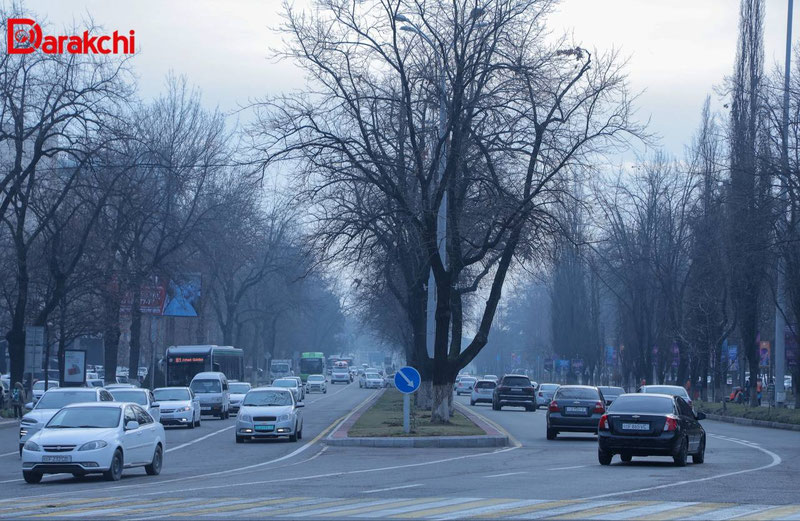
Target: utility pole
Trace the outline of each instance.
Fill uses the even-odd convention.
[[[784,264],[779,254],[777,274],[775,323],[775,399],[776,406],[781,407],[785,401],[784,377],[785,371],[785,285]],[[783,172],[786,180],[789,174],[788,149],[790,69],[791,53],[793,0],[788,0],[786,44],[782,131],[782,148],[781,152]],[[782,214],[779,224],[779,230],[785,218]],[[782,192],[786,187],[785,180],[782,184]],[[781,200],[785,202],[785,194],[781,194]],[[782,205],[782,210],[786,209]]]

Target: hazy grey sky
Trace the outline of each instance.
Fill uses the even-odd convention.
[[[270,58],[269,49],[281,45],[281,37],[270,30],[278,23],[280,0],[140,0],[124,2],[103,0],[28,0],[27,5],[57,26],[91,15],[97,23],[109,30],[136,30],[137,45],[141,52],[134,62],[143,97],[158,93],[169,70],[185,75],[203,91],[206,102],[227,111],[232,110],[254,98],[302,86],[303,77],[289,63],[276,63]],[[732,69],[737,35],[738,0],[562,0],[558,12],[550,19],[553,30],[573,32],[575,39],[583,46],[600,50],[616,47],[631,58],[628,70],[633,90],[645,90],[637,105],[640,118],[651,119],[651,130],[662,137],[662,145],[672,154],[681,154],[696,126],[703,100],[713,89]],[[782,61],[785,38],[787,0],[767,0],[766,31],[766,61],[769,68]],[[799,5],[795,11],[795,35],[800,36]],[[310,0],[296,0],[300,6]]]

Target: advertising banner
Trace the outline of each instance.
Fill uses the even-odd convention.
[[[201,275],[196,273],[177,276],[171,279],[156,276],[147,281],[140,286],[139,308],[142,314],[158,316],[191,317],[198,317],[199,300],[201,296]],[[122,297],[120,312],[125,315],[131,313],[133,296],[128,290]]]
[[[64,350],[64,366],[63,383],[68,386],[77,386],[85,383],[86,371],[86,351],[80,350]]]
[[[769,341],[761,341],[759,344],[759,363],[760,367],[764,368],[768,368],[770,364],[771,345]]]

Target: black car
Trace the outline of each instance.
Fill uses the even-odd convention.
[[[505,375],[494,389],[492,400],[492,408],[495,410],[501,410],[503,406],[518,406],[523,407],[528,411],[536,411],[536,403],[535,390],[529,378],[523,375]]]
[[[630,462],[633,456],[671,456],[676,466],[685,466],[689,454],[695,464],[703,464],[706,444],[706,433],[698,421],[706,418],[704,413],[695,413],[685,400],[678,396],[651,394],[623,394],[614,401],[607,414],[603,415],[599,423],[599,437],[598,460],[603,465],[609,465],[614,455],[619,454],[623,462]]]
[[[604,398],[596,387],[573,385],[565,385],[559,387],[549,405],[547,415],[547,440],[554,440],[560,432],[575,432],[596,433],[600,418],[606,411]]]

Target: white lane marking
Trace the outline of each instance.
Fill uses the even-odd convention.
[[[19,451],[17,450],[18,451],[14,451],[4,454],[0,454],[0,457],[4,457],[14,455],[19,455]]]
[[[347,384],[342,388],[340,390],[333,393],[328,394],[326,393],[314,400],[311,400],[307,403],[311,404],[315,403],[326,398],[328,398],[336,395],[348,389],[351,384]]]
[[[526,474],[528,472],[524,471],[519,471],[521,472],[511,472],[499,474],[490,475],[484,476],[487,478],[492,478],[509,476],[522,474]]]
[[[413,485],[408,485],[391,487],[379,489],[375,489],[361,492],[367,494],[383,492],[403,489],[414,488],[422,486],[422,484],[411,484]]]
[[[733,507],[725,508],[703,513],[699,515],[686,518],[686,521],[724,521],[750,514],[756,514],[774,507],[762,505],[739,505]]]
[[[325,516],[337,512],[356,508],[371,507],[379,507],[383,505],[396,502],[396,499],[385,499],[366,501],[355,499],[359,502],[352,502],[342,505],[309,510],[304,510],[300,512],[285,514],[286,517],[304,517]]]
[[[229,430],[235,428],[235,423],[234,425],[228,426],[201,437],[174,447],[168,449],[164,452],[167,453],[178,450],[202,441],[218,434]]]
[[[0,485],[1,484],[16,482],[21,482],[24,480],[22,479],[12,479],[10,480],[0,481]]]
[[[588,467],[591,465],[576,465],[578,466],[559,467],[546,469],[546,471],[552,471],[569,470]]]
[[[583,501],[598,499],[602,498],[646,492],[689,484],[699,483],[728,477],[738,475],[765,470],[778,465],[782,463],[782,459],[778,455],[771,451],[744,441],[736,441],[729,439],[727,441],[740,444],[755,449],[764,453],[771,457],[772,461],[768,464],[757,467],[735,471],[699,478],[674,482],[660,485],[610,493],[576,499]],[[708,434],[708,436],[716,438],[717,436],[713,434]]]

